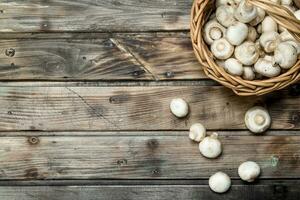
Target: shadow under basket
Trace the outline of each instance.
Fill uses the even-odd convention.
[[[261,95],[282,89],[300,80],[300,61],[299,56],[297,63],[292,68],[276,77],[260,80],[245,80],[241,77],[228,74],[223,68],[217,65],[209,48],[203,39],[203,28],[210,15],[215,11],[215,1],[211,0],[194,0],[193,6],[191,12],[191,22],[190,26],[191,30],[191,38],[194,52],[205,73],[208,77],[233,90],[237,95],[244,96]],[[248,2],[265,10],[268,15],[274,19],[277,23],[285,28],[300,42],[300,21],[296,19],[292,12],[283,6],[274,4],[268,0],[248,0]]]

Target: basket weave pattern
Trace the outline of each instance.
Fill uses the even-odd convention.
[[[209,48],[203,39],[203,29],[206,22],[211,14],[215,9],[215,1],[211,0],[195,0],[191,12],[191,37],[194,51],[197,58],[201,64],[206,75],[210,78],[233,90],[237,94],[241,96],[262,95],[277,90],[281,89],[300,80],[300,62],[299,57],[296,64],[286,72],[276,77],[267,79],[250,81],[242,79],[241,77],[231,75],[226,72],[223,68],[218,66],[214,60],[214,57],[210,51]],[[296,19],[292,12],[283,6],[274,4],[268,0],[248,0],[248,2],[265,10],[267,14],[271,17],[280,25],[284,26],[300,43],[300,21]]]

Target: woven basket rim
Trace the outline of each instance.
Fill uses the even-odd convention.
[[[213,7],[215,0],[194,0],[191,12],[190,29],[191,27],[191,38],[194,52],[204,71],[207,76],[212,79],[233,90],[238,95],[242,96],[261,95],[284,88],[300,80],[300,60],[298,55],[298,61],[292,68],[276,77],[259,80],[260,79],[252,80],[245,80],[241,77],[232,75],[226,72],[223,68],[218,66],[215,62],[207,44],[204,41],[202,37],[202,29],[208,17],[214,11],[208,6]],[[293,13],[283,6],[275,4],[267,0],[247,0],[256,6],[263,8],[278,24],[282,24],[296,39],[300,41],[300,20],[297,20]],[[278,12],[279,9],[283,12]]]

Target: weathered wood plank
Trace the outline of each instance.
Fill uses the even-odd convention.
[[[195,57],[191,45],[190,40],[186,35],[176,34],[171,36],[165,35],[163,37],[152,34],[143,34],[137,35],[123,34],[115,35],[112,37],[108,34],[104,34],[98,39],[18,39],[0,40],[0,80],[65,80],[161,80],[184,79],[205,79],[206,77],[202,71],[200,66]]]
[[[1,1],[0,6],[1,10],[0,15],[0,31],[5,32],[31,32],[68,31],[85,32],[108,31],[137,31],[160,30],[180,30],[189,28],[189,16],[192,3],[192,0],[175,0],[161,1],[157,0],[153,1],[123,0],[124,1],[114,0],[66,0],[68,1],[58,0],[47,1],[41,0],[27,0],[23,1]]]
[[[70,200],[68,199],[77,200],[96,200],[100,199],[119,200],[126,200],[130,199],[141,200],[179,200],[186,199],[193,200],[206,199],[223,200],[224,198],[227,200],[267,200],[271,199],[298,200],[300,196],[299,192],[300,188],[299,184],[294,184],[287,182],[279,184],[274,183],[263,185],[233,185],[228,193],[222,195],[214,193],[205,185],[197,185],[187,186],[183,185],[161,186],[154,185],[152,186],[145,186],[141,185],[135,186],[81,186],[51,187],[44,186],[32,187],[0,187],[0,199],[5,200],[19,199],[26,200]]]
[[[273,119],[272,129],[300,129],[299,93],[290,93],[286,90],[262,97],[238,97],[229,90],[219,86],[186,86],[130,87],[12,87],[0,87],[0,130],[51,130],[102,130],[187,130],[193,122],[201,122],[205,124],[208,129],[244,129],[244,115],[247,109],[258,104],[262,104],[267,106]],[[187,118],[183,119],[178,119],[171,114],[169,110],[169,102],[176,97],[182,97],[189,103],[191,112]]]
[[[262,169],[262,179],[269,178],[300,178],[300,136],[289,135],[286,131],[286,135],[274,136],[244,136],[226,135],[220,134],[220,139],[223,145],[223,153],[220,158],[212,160],[207,159],[201,156],[198,149],[198,144],[190,141],[186,133],[174,135],[139,136],[135,135],[103,136],[30,136],[29,132],[27,136],[13,136],[1,137],[0,144],[1,148],[0,155],[1,159],[0,166],[0,180],[14,180],[53,179],[59,180],[66,179],[206,179],[213,173],[217,171],[223,171],[229,174],[233,178],[238,178],[237,171],[239,164],[247,160],[253,160],[259,163]]]

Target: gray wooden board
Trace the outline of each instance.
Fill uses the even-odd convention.
[[[286,90],[262,97],[238,97],[232,92],[220,86],[155,86],[139,87],[135,86],[129,87],[118,86],[114,87],[25,87],[4,86],[0,88],[0,130],[4,131],[33,130],[55,131],[72,130],[98,130],[102,131],[107,130],[121,131],[122,130],[185,130],[189,129],[190,125],[196,122],[202,122],[209,129],[218,130],[241,129],[245,129],[244,120],[244,113],[250,108],[255,105],[263,105],[268,108],[273,119],[272,129],[299,129],[300,125],[299,97],[299,93],[291,93]],[[171,100],[178,97],[183,97],[189,104],[190,108],[190,112],[189,116],[183,119],[179,119],[173,116],[170,112],[169,105]]]
[[[207,79],[194,55],[191,45],[190,38],[186,35],[181,33],[165,34],[153,34],[146,33],[142,34],[100,34],[97,36],[89,35],[81,36],[78,34],[70,37],[74,39],[64,38],[54,38],[50,33],[49,38],[38,35],[31,39],[4,39],[0,40],[0,80],[170,80]],[[55,37],[63,37],[56,34]]]
[[[84,200],[127,200],[131,199],[140,200],[179,200],[186,199],[197,200],[201,199],[206,200],[206,199],[223,200],[223,199],[230,200],[297,200],[300,198],[299,194],[300,184],[292,184],[287,181],[286,182],[278,185],[274,183],[259,185],[233,185],[228,193],[222,194],[217,194],[210,191],[207,185],[192,185],[188,186],[184,185],[160,186],[155,185],[151,186],[138,185],[136,186],[126,186],[122,185],[118,186],[79,186],[49,187],[45,186],[27,187],[0,187],[0,196],[1,200],[50,200]]]
[[[150,1],[128,0],[96,0],[53,0],[49,1],[39,0],[27,0],[23,1],[4,1],[0,2],[0,32],[42,32],[57,31],[62,32],[67,31],[86,32],[109,31],[133,31],[166,30],[180,30],[189,28],[189,15],[192,4],[192,0],[172,0],[164,1],[156,0]]]
[[[189,140],[187,132],[170,132],[142,135],[137,132],[131,132],[126,134],[112,135],[103,133],[99,136],[93,135],[76,134],[72,135],[44,136],[42,132],[38,135],[32,135],[28,131],[26,136],[1,136],[0,141],[1,150],[0,175],[0,180],[19,180],[54,179],[58,180],[71,179],[191,179],[206,179],[212,174],[218,171],[223,171],[227,173],[233,178],[238,178],[237,169],[242,162],[249,160],[256,161],[261,167],[262,171],[261,178],[300,178],[300,136],[283,132],[279,135],[271,133],[264,136],[255,136],[242,133],[220,133],[220,137],[223,147],[223,155],[217,159],[212,160],[202,157],[199,152],[198,144]]]

